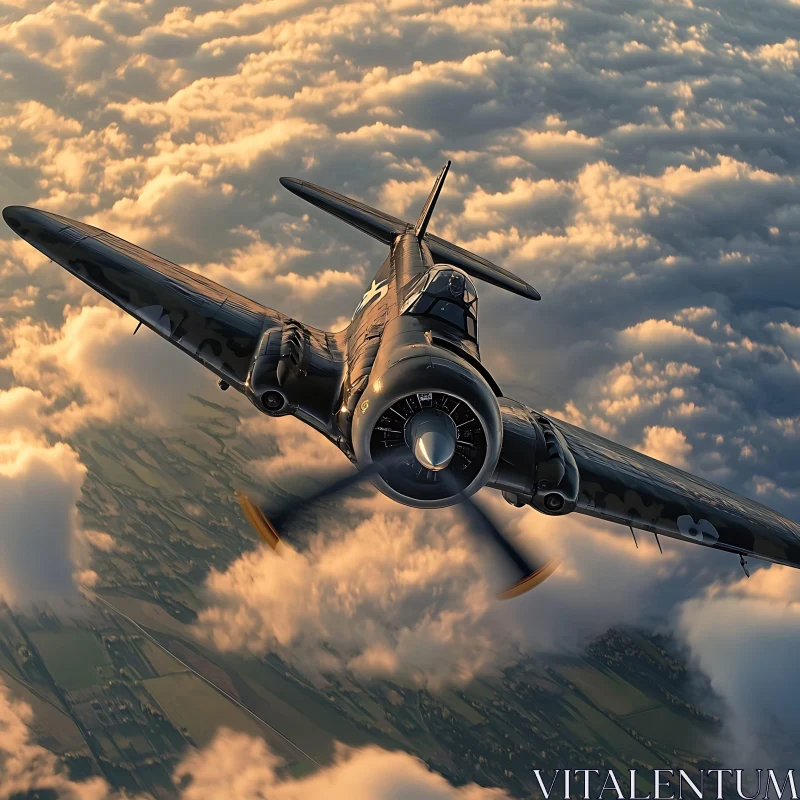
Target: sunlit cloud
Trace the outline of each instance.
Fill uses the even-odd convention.
[[[49,443],[44,435],[48,422],[49,403],[41,392],[21,387],[0,392],[0,504],[4,510],[0,522],[0,596],[7,602],[15,604],[74,594],[73,571],[85,562],[86,555],[79,529],[76,505],[79,499],[86,470],[75,450],[63,442]]]

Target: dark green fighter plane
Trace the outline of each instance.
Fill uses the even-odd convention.
[[[44,211],[12,205],[2,212],[7,224],[23,239],[214,373],[222,389],[236,388],[267,416],[294,415],[336,444],[358,470],[334,479],[307,502],[331,495],[359,480],[371,480],[380,491],[402,503],[427,509],[459,504],[475,532],[495,547],[515,573],[503,598],[531,589],[553,571],[555,564],[523,550],[502,534],[470,496],[484,486],[495,488],[515,507],[529,505],[546,515],[586,514],[634,528],[739,554],[746,572],[745,555],[795,567],[800,566],[800,526],[769,508],[506,397],[481,360],[478,342],[478,297],[473,279],[483,280],[529,300],[540,300],[539,292],[517,276],[427,231],[451,162],[440,173],[416,223],[410,223],[303,180],[284,178],[280,182],[296,195],[387,245],[390,252],[363,296],[346,330],[335,333],[319,330],[262,305],[97,228]],[[246,515],[265,539],[277,548],[289,509],[268,516],[245,496],[239,496]]]

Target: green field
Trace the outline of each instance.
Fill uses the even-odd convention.
[[[223,726],[255,736],[262,736],[262,727],[246,713],[192,673],[181,673],[143,681],[143,685],[159,704],[167,716],[180,728],[185,728],[196,744],[201,747],[210,743],[219,727]]]
[[[144,464],[135,459],[123,454],[121,459],[128,471],[132,473],[141,481],[150,487],[159,491],[167,491],[172,494],[180,492],[181,488],[180,484],[170,475],[169,471],[162,466],[157,466],[152,469]]]
[[[626,715],[644,711],[655,707],[659,704],[613,672],[602,671],[596,667],[585,664],[575,664],[573,665],[560,665],[555,667],[560,674],[574,685],[599,707],[618,715]]]
[[[701,752],[707,745],[707,741],[711,736],[711,731],[706,729],[702,722],[681,716],[667,708],[661,707],[630,715],[624,718],[624,723],[636,730],[642,735],[657,741],[668,748],[691,752]]]
[[[225,665],[243,679],[255,696],[248,697],[247,702],[261,717],[268,720],[291,738],[304,743],[304,750],[327,758],[333,741],[339,741],[352,746],[358,746],[375,743],[376,737],[363,730],[318,692],[306,688],[287,674],[267,665],[254,660],[234,656],[225,658]]]
[[[448,690],[441,693],[438,699],[473,725],[478,725],[486,722],[486,720],[479,712],[457,695],[452,690]]]
[[[139,645],[139,649],[155,671],[161,676],[167,675],[179,672],[186,671],[186,669],[181,663],[166,652],[148,640],[144,640]]]
[[[207,457],[178,439],[166,439],[165,444],[171,452],[182,460],[186,461],[196,466],[207,467],[211,462]]]
[[[120,612],[133,619],[138,623],[157,632],[173,634],[179,636],[186,636],[186,626],[173,617],[159,605],[136,597],[123,595],[111,590],[101,590],[97,592],[99,596],[104,597]]]
[[[102,731],[94,731],[92,734],[95,740],[97,746],[100,750],[103,756],[110,761],[118,760],[120,756],[119,752],[112,739]]]
[[[574,708],[574,720],[566,723],[581,739],[594,738],[596,744],[604,747],[609,754],[619,754],[620,758],[634,758],[641,763],[656,766],[654,754],[634,739],[630,735],[604,715],[574,695],[565,695],[566,704]]]
[[[30,637],[56,684],[66,690],[73,690],[91,687],[105,681],[115,673],[104,648],[91,630],[72,628],[54,632],[50,631],[40,631],[32,633]]]
[[[164,509],[163,515],[179,529],[201,546],[206,547],[213,547],[216,543],[215,539],[204,530],[200,525],[189,519],[176,513]]]
[[[29,704],[34,713],[31,728],[40,744],[57,753],[86,750],[86,745],[78,727],[69,715],[59,707],[55,698],[51,701],[38,691],[35,693],[24,684],[7,676],[1,676],[3,680],[14,698]]]

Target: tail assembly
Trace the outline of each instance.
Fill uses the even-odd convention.
[[[387,245],[391,246],[398,235],[413,232],[426,243],[436,263],[446,263],[461,269],[473,277],[533,300],[540,300],[541,296],[535,288],[512,273],[452,243],[428,233],[427,228],[452,162],[448,161],[440,172],[417,220],[413,225],[353,199],[308,182],[292,178],[280,178],[281,184],[296,195]]]

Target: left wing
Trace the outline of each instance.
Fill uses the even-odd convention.
[[[560,420],[511,401],[502,406],[505,427],[512,435],[524,420],[541,433],[543,426],[551,426],[559,432],[578,470],[577,512],[662,535],[794,567],[800,567],[800,525],[759,503],[736,494],[722,487]],[[523,464],[519,453],[511,453],[515,464]],[[536,457],[529,445],[527,463]],[[531,443],[537,440],[528,433]],[[521,440],[517,434],[517,449]],[[496,481],[497,488],[505,488]]]
[[[249,369],[263,333],[268,329],[282,326],[287,321],[283,315],[231,291],[206,278],[95,227],[47,212],[20,206],[11,206],[4,209],[2,216],[15,233],[102,295],[208,368],[229,384],[240,390],[244,389]]]

